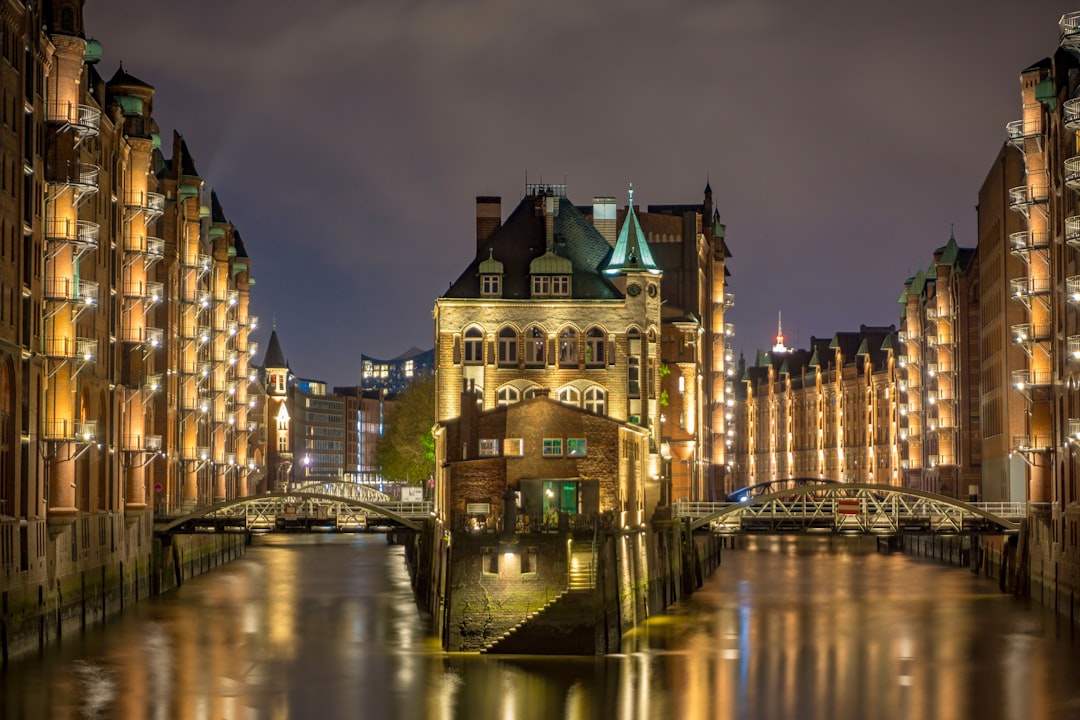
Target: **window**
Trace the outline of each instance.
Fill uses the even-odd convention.
[[[517,352],[518,340],[517,333],[512,327],[506,327],[499,331],[498,340],[498,363],[501,365],[517,365]]]
[[[464,338],[464,364],[482,364],[483,360],[483,335],[481,329],[474,327],[470,327],[466,332]]]
[[[583,438],[568,438],[566,442],[567,446],[567,455],[570,457],[583,457],[587,455],[587,440]]]
[[[577,331],[573,328],[567,328],[560,332],[559,339],[559,363],[560,367],[573,367],[578,365],[578,336]]]
[[[503,451],[505,456],[523,456],[523,438],[505,438],[503,441]]]
[[[481,438],[479,441],[479,455],[482,457],[487,457],[498,456],[499,452],[498,443],[498,439],[488,438]]]
[[[520,393],[518,389],[512,386],[504,386],[497,391],[497,405],[504,406],[518,402],[520,399]]]
[[[570,297],[570,275],[532,275],[532,297]]]
[[[501,276],[496,274],[483,274],[482,280],[481,294],[485,296],[501,296]]]
[[[632,398],[640,398],[640,363],[639,359],[635,357],[628,358],[628,366],[627,370],[628,376],[628,395]]]
[[[545,361],[545,351],[546,337],[544,332],[540,328],[533,326],[526,330],[525,337],[525,360],[527,366],[542,366]]]
[[[574,406],[580,406],[580,391],[573,387],[568,386],[563,388],[559,391],[558,399],[562,403]]]
[[[601,329],[593,327],[586,333],[585,356],[586,365],[592,367],[604,366],[605,362],[605,355],[606,341],[604,333]]]
[[[560,275],[558,276],[553,276],[551,280],[551,294],[555,297],[570,297],[570,277],[567,275]]]
[[[562,456],[562,438],[543,438],[542,455],[545,457],[551,457]]]
[[[590,387],[585,393],[585,401],[584,406],[587,411],[599,414],[605,414],[606,408],[606,393],[601,387]]]

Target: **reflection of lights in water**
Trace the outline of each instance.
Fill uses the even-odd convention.
[[[82,660],[73,663],[73,673],[81,686],[82,690],[83,705],[80,715],[84,718],[93,719],[107,716],[106,711],[115,697],[116,691],[116,683],[106,666]]]
[[[458,693],[462,685],[462,680],[454,670],[446,668],[441,676],[436,676],[434,688],[427,697],[429,706],[425,716],[434,720],[451,720],[456,717],[455,711]]]
[[[142,643],[149,675],[150,690],[153,696],[161,700],[160,708],[168,708],[172,688],[171,681],[173,665],[173,651],[164,627],[159,623],[153,622],[148,624]]]

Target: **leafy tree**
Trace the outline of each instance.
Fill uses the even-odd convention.
[[[434,439],[430,433],[435,421],[435,380],[433,376],[426,376],[415,380],[395,398],[393,411],[386,421],[383,434],[376,445],[376,459],[382,469],[383,477],[390,480],[404,480],[411,484],[422,484],[434,474]]]

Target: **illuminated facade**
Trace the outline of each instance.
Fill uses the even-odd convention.
[[[149,585],[147,577],[132,577],[131,568],[147,568],[152,533],[151,513],[244,494],[258,462],[247,411],[249,296],[248,260],[239,237],[197,175],[181,142],[174,143],[172,160],[163,156],[152,112],[155,89],[121,69],[107,82],[97,72],[102,47],[84,35],[81,0],[58,0],[42,3],[6,3],[0,17],[2,42],[0,147],[8,172],[0,182],[0,549],[0,588],[15,609],[24,601],[55,606],[78,596],[71,579],[98,567],[125,587]]]
[[[366,355],[361,356],[361,387],[366,391],[385,390],[387,394],[394,395],[404,390],[414,379],[430,375],[433,369],[434,350],[422,351],[415,347],[390,360],[382,360]]]
[[[945,245],[937,249],[928,270],[908,279],[899,300],[901,311],[900,354],[896,390],[901,402],[900,433],[905,448],[902,457],[903,485],[964,500],[981,499],[981,433],[979,429],[979,320],[980,296],[978,253],[973,249],[960,247],[952,236]]]
[[[901,467],[898,423],[899,405],[895,391],[897,334],[892,326],[884,328],[862,326],[858,332],[841,332],[828,339],[811,338],[809,350],[783,350],[782,335],[778,335],[777,349],[760,352],[753,366],[740,367],[735,410],[736,433],[733,480],[737,488],[780,480],[811,479],[899,484]]]

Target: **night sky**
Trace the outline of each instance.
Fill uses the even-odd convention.
[[[919,0],[890,4],[857,0],[802,2],[770,0],[631,0],[518,2],[513,0],[188,0],[182,3],[86,0],[86,33],[104,46],[99,72],[108,80],[119,66],[157,89],[154,110],[167,149],[174,129],[185,136],[201,176],[214,188],[252,257],[252,313],[260,316],[260,362],[273,318],[293,372],[337,385],[358,384],[360,353],[389,359],[412,347],[433,346],[433,302],[463,270],[475,253],[475,195],[502,195],[504,217],[523,196],[525,181],[563,183],[578,205],[608,194],[624,205],[632,181],[637,204],[699,202],[708,179],[728,237],[736,348],[748,355],[771,344],[780,310],[789,344],[806,347],[811,337],[897,322],[903,280],[930,264],[933,250],[947,241],[952,223],[960,246],[976,246],[976,194],[1005,138],[1005,123],[1020,118],[1019,72],[1057,49],[1057,19],[1080,4],[1047,0]]]

